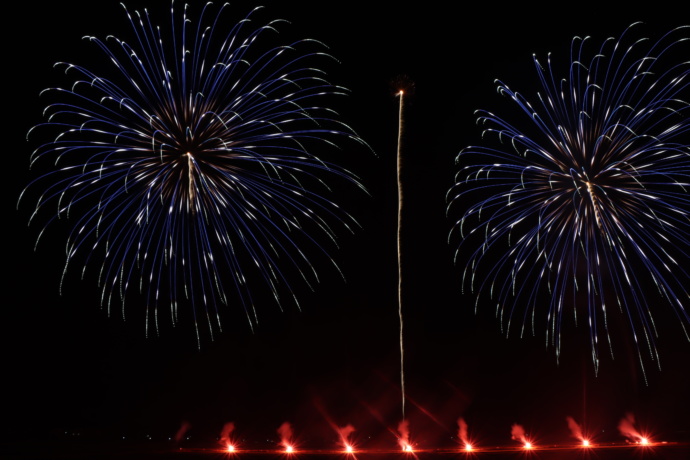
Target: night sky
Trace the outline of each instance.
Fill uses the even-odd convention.
[[[466,9],[425,1],[412,10],[393,2],[325,2],[300,0],[267,2],[260,19],[286,18],[292,23],[279,29],[287,36],[322,40],[341,63],[328,67],[329,80],[351,89],[351,96],[338,102],[341,115],[374,150],[351,146],[342,153],[343,163],[361,177],[371,196],[345,188],[338,199],[363,226],[353,236],[341,231],[340,248],[331,251],[347,280],[325,264],[319,271],[323,281],[314,292],[298,286],[301,312],[287,303],[283,312],[271,301],[258,307],[260,324],[252,333],[241,311],[228,311],[222,334],[197,346],[192,322],[183,320],[175,329],[163,328],[160,337],[147,337],[134,294],[124,322],[117,310],[110,317],[101,309],[95,280],[70,273],[59,295],[68,221],[53,226],[35,252],[33,248],[40,225],[26,227],[33,205],[28,202],[16,209],[17,196],[30,179],[29,156],[38,141],[26,141],[26,131],[42,120],[40,90],[65,81],[52,64],[62,60],[86,65],[102,56],[82,36],[128,35],[130,26],[119,2],[64,1],[44,6],[31,1],[11,6],[4,21],[19,25],[19,32],[5,35],[5,93],[11,101],[5,115],[5,249],[3,328],[3,439],[48,440],[74,433],[96,439],[168,439],[186,421],[195,440],[212,445],[225,422],[234,422],[240,435],[250,440],[275,439],[278,426],[287,420],[306,445],[335,437],[326,419],[342,426],[351,423],[370,446],[395,446],[391,432],[401,419],[397,298],[396,231],[396,152],[398,103],[394,84],[401,75],[414,82],[414,94],[406,102],[404,139],[403,300],[407,414],[414,441],[426,445],[451,445],[461,415],[478,438],[509,445],[511,423],[520,423],[536,437],[556,443],[570,440],[565,418],[570,415],[604,438],[621,442],[616,422],[628,412],[635,414],[639,427],[669,439],[687,437],[690,430],[690,346],[670,308],[658,304],[659,347],[663,370],[648,362],[646,384],[625,325],[611,320],[615,360],[604,353],[598,376],[593,371],[586,325],[565,324],[561,362],[545,344],[545,330],[538,328],[534,337],[503,336],[491,305],[482,304],[475,315],[473,295],[461,292],[461,267],[453,262],[454,245],[447,242],[454,216],[446,217],[446,193],[453,183],[456,153],[481,138],[472,113],[477,109],[514,111],[511,102],[495,93],[496,77],[531,96],[539,89],[531,54],[568,56],[571,37],[590,34],[597,40],[619,35],[634,20],[648,23],[641,31],[655,37],[683,23],[684,15],[655,1],[638,10],[631,6],[573,3],[544,9],[479,1]],[[146,6],[162,24],[169,20],[169,1],[125,1],[130,11]],[[233,1],[233,17],[240,19],[257,2]]]

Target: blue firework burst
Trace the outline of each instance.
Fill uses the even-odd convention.
[[[67,240],[65,272],[71,264],[97,268],[103,303],[109,310],[114,301],[123,303],[132,288],[145,296],[147,325],[154,324],[157,331],[160,306],[169,306],[171,321],[177,322],[179,305],[190,305],[196,322],[212,333],[220,327],[221,304],[241,304],[252,327],[258,319],[255,307],[257,285],[280,305],[284,296],[297,301],[291,285],[299,278],[311,286],[319,280],[309,252],[323,254],[332,262],[320,240],[336,241],[337,227],[353,230],[357,222],[327,197],[332,181],[342,180],[362,189],[355,175],[327,158],[342,141],[366,145],[327,105],[332,97],[347,94],[344,88],[329,83],[317,65],[331,58],[315,40],[301,40],[285,45],[275,45],[280,20],[258,27],[253,24],[258,7],[228,29],[228,4],[216,9],[208,2],[195,21],[184,7],[171,3],[169,28],[157,27],[147,11],[125,11],[134,33],[131,43],[114,37],[85,37],[100,49],[105,67],[99,73],[78,65],[58,63],[73,80],[70,87],[44,90],[53,100],[45,110],[47,121],[30,131],[57,133],[53,140],[38,147],[32,157],[32,167],[47,168],[22,194],[40,192],[32,217],[50,213],[46,228],[57,218],[69,217],[75,222]]]
[[[655,342],[658,337],[653,315],[661,297],[671,305],[688,337],[688,275],[687,270],[690,223],[690,108],[687,101],[690,82],[690,62],[677,50],[688,42],[680,35],[686,28],[675,29],[656,41],[634,38],[639,25],[634,23],[620,36],[595,45],[591,38],[573,38],[570,58],[561,75],[550,54],[545,65],[533,57],[541,89],[534,102],[497,81],[499,93],[510,98],[519,108],[513,122],[486,111],[478,111],[478,123],[485,128],[484,135],[495,141],[465,148],[456,158],[460,168],[455,185],[449,192],[450,205],[464,208],[451,233],[462,235],[456,256],[467,261],[463,277],[463,286],[491,298],[507,335],[516,322],[521,334],[545,317],[547,346],[554,346],[558,357],[561,350],[561,326],[564,315],[584,316],[589,326],[594,369],[599,369],[601,338],[605,337],[611,350],[610,322],[620,317],[615,311],[622,311],[635,340],[643,370],[645,349],[653,361],[659,358]]]

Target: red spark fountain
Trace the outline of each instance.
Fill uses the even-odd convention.
[[[398,442],[401,448],[405,452],[413,452],[413,449],[409,439],[409,422],[406,420],[404,420],[399,423],[398,430],[399,435]]]
[[[354,448],[350,440],[350,436],[355,430],[355,428],[349,424],[344,427],[339,428],[335,428],[340,438],[340,442],[344,449],[346,453],[353,453]]]
[[[286,454],[290,454],[294,453],[294,449],[292,441],[293,435],[291,426],[289,422],[284,422],[278,429],[277,431],[281,438],[281,443],[284,447],[284,451]]]

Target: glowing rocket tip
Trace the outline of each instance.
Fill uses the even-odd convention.
[[[582,442],[582,446],[585,447],[590,447],[591,445],[589,440],[583,439]]]
[[[227,451],[230,452],[235,452],[235,446],[231,444],[230,444],[228,445],[227,446]]]
[[[289,445],[288,444],[285,448],[285,453],[286,453],[290,454],[294,452],[294,450],[293,446]]]
[[[405,444],[403,448],[403,451],[408,452],[413,452],[413,448],[412,447],[410,444]]]
[[[645,437],[642,437],[640,440],[640,444],[643,445],[649,445],[650,443],[649,439]]]
[[[525,442],[524,444],[524,448],[527,449],[532,449],[533,447],[532,443],[529,442]]]
[[[473,449],[472,445],[468,443],[466,443],[465,446],[465,451],[472,451]]]

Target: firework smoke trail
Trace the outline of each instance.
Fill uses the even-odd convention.
[[[529,446],[530,444],[527,439],[525,433],[524,429],[520,424],[514,423],[511,427],[511,439],[518,441],[524,445]]]
[[[350,423],[344,427],[336,428],[337,433],[340,438],[340,441],[344,449],[348,450],[352,450],[352,443],[350,438],[355,429]]]
[[[463,417],[459,417],[457,421],[458,429],[458,437],[461,441],[464,446],[471,446],[468,434],[468,426],[466,422]]]
[[[573,437],[579,440],[584,441],[585,439],[583,435],[582,429],[579,424],[575,421],[573,417],[567,416],[566,421],[569,429]]]
[[[293,441],[293,433],[291,424],[289,422],[285,422],[276,430],[281,439],[280,443],[284,448],[286,452],[290,452],[294,450]]]
[[[635,426],[635,416],[631,413],[626,413],[624,417],[620,420],[618,425],[618,429],[621,435],[625,437],[629,440],[633,442],[641,442],[645,437],[639,432]]]
[[[234,422],[228,422],[224,424],[219,437],[219,443],[223,445],[231,445],[231,441],[230,434],[234,431],[235,427]]]
[[[43,211],[52,214],[36,241],[54,220],[68,217],[76,220],[67,242],[63,281],[69,265],[83,264],[82,275],[95,262],[102,303],[110,314],[112,301],[120,301],[124,317],[126,294],[135,289],[145,298],[147,334],[150,326],[159,333],[159,307],[169,302],[170,323],[177,324],[181,303],[186,304],[195,324],[198,341],[202,324],[210,336],[221,329],[221,305],[236,304],[243,309],[252,329],[258,321],[255,305],[262,291],[282,308],[285,298],[299,306],[292,287],[295,279],[312,289],[319,280],[313,258],[315,253],[340,270],[319,241],[321,237],[337,246],[335,224],[352,232],[358,223],[334,202],[321,195],[339,182],[362,187],[355,175],[328,160],[324,155],[341,141],[366,146],[350,127],[336,119],[334,110],[322,104],[347,93],[346,89],[330,84],[317,64],[332,59],[315,40],[300,40],[286,45],[272,46],[280,19],[254,29],[256,8],[226,31],[228,3],[216,10],[207,2],[196,21],[188,13],[188,4],[179,10],[171,2],[169,30],[157,27],[147,11],[127,13],[135,38],[131,45],[115,37],[87,39],[101,50],[105,62],[113,65],[109,74],[100,76],[79,65],[58,63],[68,76],[77,76],[67,88],[52,88],[42,92],[56,100],[46,107],[47,121],[29,132],[58,131],[54,141],[38,146],[31,159],[32,166],[51,168],[27,186],[19,201],[40,192],[30,223]],[[263,290],[252,290],[249,285],[263,282]],[[315,249],[308,258],[306,248]]]
[[[402,155],[403,112],[404,102],[404,90],[398,91],[399,103],[398,132],[396,161],[398,202],[397,227],[397,248],[398,270],[398,304],[399,326],[400,358],[400,374],[402,401],[402,420],[405,421],[405,390],[404,367],[404,352],[403,329],[402,274],[402,259],[401,238],[403,199],[403,190],[401,177]]]
[[[687,268],[690,225],[689,171],[690,151],[686,136],[690,133],[690,62],[674,59],[679,47],[687,45],[687,26],[672,30],[657,41],[631,38],[640,26],[634,23],[618,39],[610,38],[592,50],[590,38],[573,38],[569,66],[564,78],[559,76],[549,54],[546,64],[533,57],[542,91],[537,94],[537,105],[499,81],[497,90],[517,104],[519,111],[514,123],[486,111],[478,111],[478,123],[485,127],[484,134],[498,137],[496,146],[471,146],[461,151],[456,160],[462,167],[449,194],[449,207],[466,206],[450,234],[461,236],[455,260],[467,257],[462,283],[478,293],[475,309],[484,293],[495,303],[496,315],[506,336],[517,322],[522,336],[529,327],[536,334],[538,305],[546,303],[546,346],[555,348],[557,360],[561,350],[561,325],[567,312],[577,323],[582,311],[588,324],[592,359],[596,372],[600,362],[600,335],[604,335],[612,357],[613,349],[609,326],[616,308],[631,332],[642,371],[648,358],[660,365],[656,345],[657,329],[652,312],[656,300],[650,297],[654,291],[674,312],[688,341],[690,317],[686,309],[688,274]]]
[[[190,423],[186,421],[182,421],[180,427],[176,432],[173,439],[176,443],[180,443],[184,438],[187,433],[191,428],[191,424]]]
[[[399,435],[398,440],[400,447],[403,451],[411,451],[412,447],[410,443],[409,421],[404,419],[399,423],[397,431]]]

